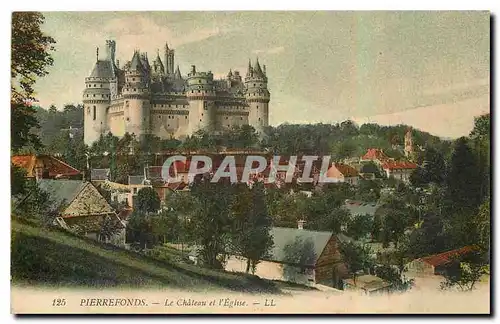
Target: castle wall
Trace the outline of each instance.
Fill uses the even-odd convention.
[[[109,131],[114,135],[120,137],[125,134],[125,126],[124,105],[123,100],[112,103],[108,110],[108,125]]]
[[[139,136],[144,134],[149,131],[150,119],[150,101],[146,99],[125,98],[125,112],[124,116],[125,122],[125,132]]]

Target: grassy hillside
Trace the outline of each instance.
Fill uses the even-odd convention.
[[[85,287],[125,287],[160,288],[165,287],[180,288],[192,291],[200,291],[216,289],[239,291],[253,293],[279,293],[283,284],[258,278],[250,275],[230,273],[205,269],[192,265],[155,260],[140,254],[75,236],[62,230],[42,228],[32,223],[13,219],[11,223],[12,231],[12,240],[11,271],[13,284]]]

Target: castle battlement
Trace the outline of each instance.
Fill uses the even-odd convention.
[[[260,133],[268,124],[268,105],[270,98],[265,67],[261,68],[258,59],[253,67],[251,61],[244,81],[239,72],[230,70],[226,78],[219,78],[215,80],[212,71],[197,71],[194,64],[186,76],[182,75],[178,66],[174,71],[175,51],[166,44],[162,61],[159,51],[151,64],[146,53],[135,50],[132,59],[119,68],[119,64],[115,59],[116,41],[106,40],[106,56],[100,60],[97,49],[95,65],[90,75],[85,78],[85,88],[83,93],[84,113],[84,131],[85,143],[90,145],[99,138],[101,134],[111,133],[120,137],[128,132],[140,136],[144,134],[153,134],[162,138],[182,138],[191,135],[199,129],[217,132],[232,126],[251,125]]]

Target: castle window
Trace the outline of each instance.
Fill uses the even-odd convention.
[[[201,79],[200,81],[199,79],[199,83],[202,83]]]
[[[170,108],[171,106],[169,103],[168,107]]]
[[[256,108],[258,109],[259,107],[257,104]]]
[[[185,119],[189,118],[187,117],[189,116],[185,116]]]
[[[257,84],[253,84],[254,88],[256,85]]]
[[[204,115],[202,112],[201,116],[203,117]]]
[[[240,117],[240,120],[243,120],[243,117]]]
[[[163,108],[164,106],[162,103],[161,107]]]
[[[258,118],[258,121],[261,121],[261,118]]]
[[[228,117],[225,117],[226,120],[228,120]]]
[[[93,120],[96,120],[96,107],[94,104],[93,109]]]
[[[202,121],[200,118],[200,123]]]
[[[102,84],[100,84],[101,89],[102,88]]]
[[[93,97],[95,97],[95,94],[93,94]]]
[[[136,88],[134,88],[133,90],[135,93],[136,89]]]
[[[135,81],[135,78],[132,78],[132,81]]]

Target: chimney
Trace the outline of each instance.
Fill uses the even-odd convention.
[[[305,223],[305,222],[304,220],[300,220],[296,223],[298,223],[298,229],[302,230]]]

